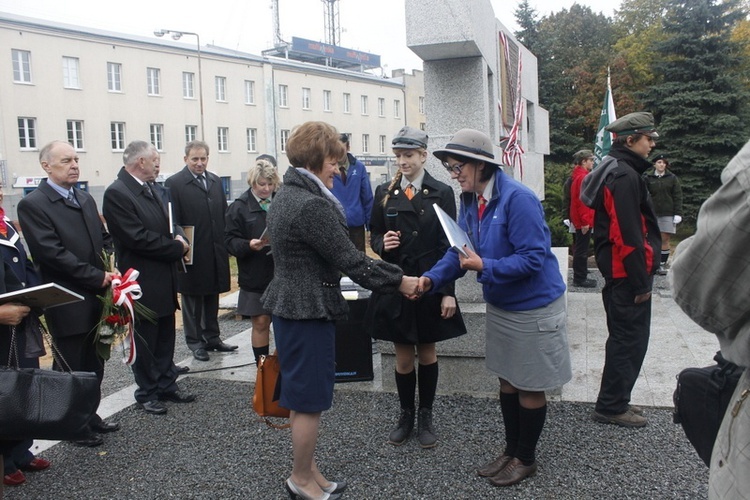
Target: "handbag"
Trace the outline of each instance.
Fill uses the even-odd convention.
[[[725,413],[740,378],[743,372],[742,368],[724,359],[719,351],[715,357],[716,365],[700,368],[686,368],[677,375],[677,385],[673,398],[674,402],[673,419],[674,423],[681,424],[688,439],[706,465],[710,465],[712,450]]]
[[[73,440],[84,439],[91,436],[90,421],[95,414],[99,404],[101,395],[99,381],[94,372],[72,372],[47,332],[53,354],[60,365],[68,369],[63,372],[34,368],[19,368],[16,340],[16,328],[11,327],[11,348],[7,366],[0,367],[0,440],[38,439],[59,440]]]
[[[256,413],[270,426],[278,429],[289,428],[290,424],[277,425],[270,421],[267,417],[289,418],[291,412],[287,409],[282,407],[278,404],[280,385],[280,370],[278,358],[275,351],[273,355],[265,355],[261,356],[258,362],[255,389],[253,397],[253,407]]]

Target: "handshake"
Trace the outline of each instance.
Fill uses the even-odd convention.
[[[417,300],[431,289],[432,285],[432,281],[428,278],[423,276],[419,277],[408,276],[404,275],[402,278],[401,284],[399,287],[399,291],[407,298],[411,300]]]

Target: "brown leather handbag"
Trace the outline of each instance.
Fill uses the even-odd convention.
[[[280,370],[278,358],[274,351],[274,354],[261,356],[258,362],[255,390],[253,397],[253,407],[256,413],[270,426],[279,429],[291,427],[289,423],[281,425],[275,424],[267,418],[270,417],[289,418],[290,414],[289,410],[280,406],[278,402],[278,392],[280,377]]]

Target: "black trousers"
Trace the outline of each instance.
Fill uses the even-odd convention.
[[[584,235],[580,229],[576,229],[574,234],[573,255],[573,279],[574,283],[579,283],[587,280],[588,270],[587,264],[589,247],[592,232],[590,228]]]
[[[137,402],[142,403],[158,399],[159,395],[171,393],[179,390],[176,382],[177,374],[173,359],[175,344],[175,319],[173,314],[157,318],[157,324],[153,324],[145,320],[136,322],[136,345],[137,353],[136,360],[132,367],[135,381],[138,386],[135,392],[135,398]]]
[[[597,412],[610,415],[620,414],[627,411],[632,391],[643,363],[648,346],[650,331],[652,300],[635,305],[634,300],[635,295],[627,279],[607,280],[602,295],[606,315],[609,334],[605,350],[605,360],[600,389],[595,408]]]
[[[183,324],[183,328],[187,346],[193,351],[199,348],[205,348],[209,344],[215,344],[220,342],[220,335],[218,319],[219,301],[219,294],[209,295],[191,295],[181,294]]]

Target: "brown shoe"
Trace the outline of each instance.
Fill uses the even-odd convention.
[[[591,415],[591,419],[596,422],[613,424],[631,428],[643,427],[647,425],[648,421],[645,417],[638,415],[631,410],[630,410],[618,415],[605,415],[594,411]]]
[[[513,457],[510,456],[503,453],[503,454],[496,458],[496,459],[485,464],[477,470],[477,475],[484,477],[492,477],[498,474],[510,461]]]
[[[628,410],[632,411],[633,413],[637,415],[641,415],[643,414],[643,410],[641,407],[634,405],[629,405],[628,408]]]
[[[537,471],[537,463],[535,462],[527,466],[523,464],[519,458],[512,458],[505,467],[496,475],[488,480],[493,486],[508,486],[516,484],[526,478],[534,475]]]

